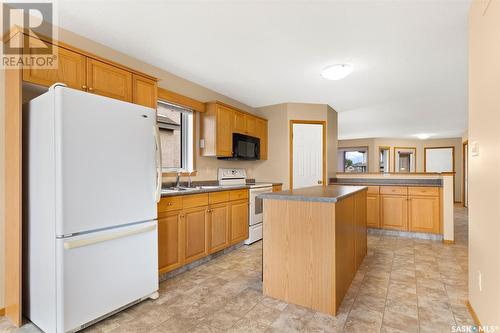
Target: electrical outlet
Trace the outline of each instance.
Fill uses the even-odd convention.
[[[478,283],[479,291],[482,292],[482,275],[481,271],[478,271]]]

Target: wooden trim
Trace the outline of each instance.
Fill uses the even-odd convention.
[[[206,110],[205,103],[189,97],[180,94],[166,89],[158,87],[158,99],[176,104],[193,110],[199,112],[205,112]]]
[[[417,148],[415,147],[399,147],[395,146],[394,148],[393,146],[393,172],[399,174],[403,174],[400,172],[396,172],[395,157],[396,159],[396,150],[401,149],[414,149],[415,151],[415,171],[413,172],[410,171],[409,174],[413,174],[416,173],[418,163],[417,162]],[[410,169],[411,171],[411,167],[410,165]]]
[[[449,245],[454,244],[455,244],[455,241],[453,240],[448,240],[444,239],[442,240],[443,244]]]
[[[290,190],[294,189],[293,188],[293,124],[318,124],[322,125],[323,133],[323,174],[322,185],[327,187],[327,172],[326,168],[327,158],[326,153],[327,155],[326,142],[326,121],[301,120],[290,120],[289,125],[289,149],[290,153],[289,160],[289,168]]]
[[[468,300],[464,303],[466,303],[466,306],[474,322],[478,327],[482,326],[478,316],[477,315],[472,306],[469,300]]]
[[[220,101],[210,101],[205,103],[205,104],[209,104],[211,103],[218,104],[231,109],[247,115],[267,121],[267,119],[256,115],[249,112],[245,111],[233,106]]]
[[[465,179],[466,175],[465,164],[466,158],[468,158],[468,140],[465,140],[462,144],[462,192],[462,206],[465,207]],[[467,147],[467,153],[466,150],[466,145]]]
[[[6,268],[4,289],[5,293],[5,314],[13,324],[19,327],[22,322],[22,286],[21,282],[22,276],[22,72],[21,68],[5,70],[5,121],[4,125],[5,141],[5,172],[4,176],[5,186],[5,211],[5,232],[4,236],[5,252],[5,264]]]
[[[452,150],[452,164],[453,170],[450,172],[454,172],[452,173],[455,174],[455,147],[453,146],[440,146],[438,147],[424,147],[424,172],[426,172],[426,153],[428,149],[447,149],[451,148]],[[453,198],[454,202],[458,202],[455,199],[455,177],[453,177]]]
[[[389,155],[388,160],[389,174],[390,172],[391,164],[390,162],[391,146],[378,146],[379,150],[378,148],[377,163],[377,172],[375,173],[382,173],[380,170],[380,159],[379,161],[381,151],[382,149],[387,150]]]

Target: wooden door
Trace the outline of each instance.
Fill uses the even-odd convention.
[[[182,259],[183,258],[182,251],[183,247],[182,228],[182,215],[181,211],[173,211],[175,212],[164,213],[158,220],[158,251],[159,273],[161,274],[170,271],[179,267],[183,264]]]
[[[425,197],[411,196],[409,199],[409,225],[410,231],[432,233],[439,233],[440,229],[439,223],[440,221],[440,211],[439,207],[440,203],[439,197]]]
[[[222,204],[211,205],[209,209],[209,253],[213,253],[222,250],[230,245],[229,234],[230,227],[229,225],[230,217],[229,213],[230,209],[230,205],[227,203],[220,203]]]
[[[268,156],[268,142],[267,125],[267,121],[257,118],[256,121],[256,135],[260,140],[260,160],[267,160]]]
[[[91,58],[87,58],[87,84],[89,92],[105,96],[116,99],[132,102],[132,73],[125,70]]]
[[[134,74],[133,77],[133,102],[138,104],[156,109],[157,105],[157,86],[156,81],[151,79]]]
[[[232,150],[232,142],[233,116],[233,110],[219,105],[217,107],[217,115],[216,119],[217,123],[216,128],[216,155],[222,157],[231,157],[233,153]]]
[[[379,228],[380,226],[380,220],[379,199],[379,195],[374,195],[368,194],[367,197],[367,226],[371,228]]]
[[[245,116],[244,114],[240,112],[234,111],[234,126],[233,131],[236,133],[246,134],[246,129]]]
[[[231,245],[242,241],[248,238],[249,227],[248,222],[248,200],[240,200],[231,202],[230,206],[231,238]]]
[[[208,255],[208,224],[207,213],[208,207],[204,206],[205,207],[199,207],[188,209],[183,211],[184,219],[184,264],[188,263]]]
[[[245,115],[245,133],[250,136],[257,136],[256,127],[256,117],[249,115]]]
[[[32,83],[44,86],[49,87],[55,83],[60,82],[65,84],[70,88],[82,90],[86,90],[86,57],[80,54],[61,47],[53,46],[58,51],[57,63],[57,69],[47,69],[25,68],[23,71],[23,80]]]
[[[407,208],[408,204],[407,200],[407,196],[402,196],[380,195],[380,209],[381,223],[382,227],[386,229],[390,229],[406,231],[408,230],[408,223]]]

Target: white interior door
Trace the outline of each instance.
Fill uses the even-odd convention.
[[[294,123],[292,127],[293,179],[293,188],[298,188],[312,186],[316,186],[322,183],[323,179],[323,124],[308,124]]]

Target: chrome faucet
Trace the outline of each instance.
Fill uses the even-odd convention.
[[[191,176],[193,172],[194,171],[189,171],[188,174],[188,182],[187,187],[190,188],[192,184],[192,181]]]
[[[180,182],[181,172],[178,172],[176,175],[176,179],[175,188],[179,188],[180,186]]]

